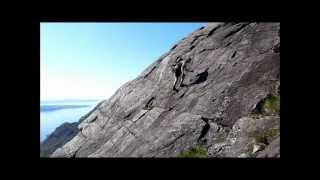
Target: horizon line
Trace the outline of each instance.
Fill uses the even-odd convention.
[[[76,98],[69,99],[67,98],[58,98],[56,99],[44,99],[39,101],[41,102],[56,101],[94,101],[108,99],[106,98],[78,98],[80,99]]]

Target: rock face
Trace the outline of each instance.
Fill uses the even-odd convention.
[[[247,117],[241,118],[235,123],[230,131],[226,136],[222,136],[223,139],[219,141],[215,140],[212,146],[208,147],[208,156],[219,157],[280,157],[280,147],[279,142],[280,136],[280,119],[278,115],[274,116]]]
[[[160,57],[136,78],[120,87],[112,97],[102,103],[79,124],[79,132],[68,142],[54,152],[50,157],[176,157],[181,153],[190,149],[199,147],[207,149],[207,157],[280,157],[279,133],[280,112],[264,113],[256,110],[270,95],[280,97],[280,23],[212,23],[195,31],[175,45],[171,50]],[[172,67],[180,62],[180,73],[174,72]],[[272,108],[275,100],[271,100],[265,107]]]

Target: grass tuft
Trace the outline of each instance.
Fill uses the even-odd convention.
[[[272,95],[268,97],[265,101],[262,107],[263,111],[268,114],[278,114],[280,111],[280,96],[274,96]]]
[[[258,104],[256,110],[252,113],[255,114],[260,114],[269,115],[280,114],[280,96],[270,95],[268,96]]]
[[[207,151],[206,149],[201,147],[196,147],[198,148],[192,148],[189,150],[182,152],[178,155],[178,157],[183,158],[198,158],[207,157]]]

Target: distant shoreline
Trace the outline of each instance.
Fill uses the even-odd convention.
[[[40,100],[40,104],[45,103],[54,103],[69,102],[88,102],[97,101],[101,101],[101,99],[79,99],[81,100],[73,99],[62,99],[60,100]]]
[[[63,109],[72,109],[79,108],[90,107],[90,105],[41,105],[40,107],[40,111],[43,112],[55,111]]]

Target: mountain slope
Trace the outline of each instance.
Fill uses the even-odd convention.
[[[195,31],[179,42],[168,52],[163,55],[152,64],[135,79],[125,84],[110,98],[102,103],[85,119],[78,126],[79,130],[78,134],[63,146],[55,151],[51,157],[177,157],[182,153],[201,148],[205,150],[207,157],[279,157],[280,139],[280,112],[279,108],[280,98],[280,23],[213,23]],[[177,61],[184,62],[183,71],[180,75],[174,72],[172,68]],[[173,86],[176,81],[176,90]],[[175,75],[179,75],[177,81]]]

